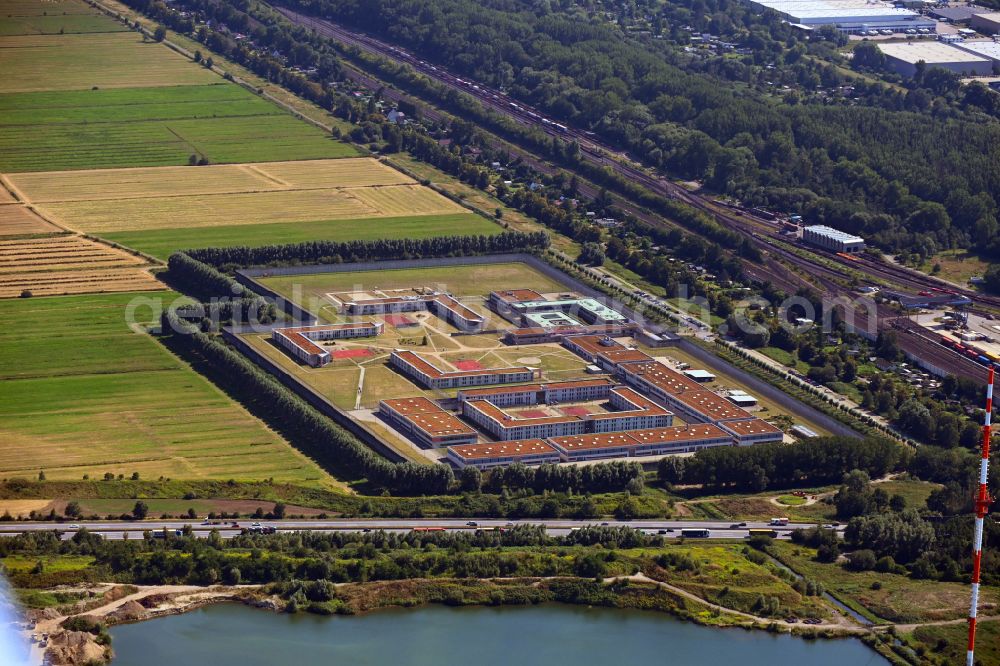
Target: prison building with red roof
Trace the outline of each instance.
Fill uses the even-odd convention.
[[[368,321],[301,327],[279,328],[272,330],[272,340],[281,348],[300,361],[314,367],[319,367],[330,363],[332,359],[330,353],[316,342],[325,340],[358,338],[379,336],[383,331],[385,325],[380,322]]]

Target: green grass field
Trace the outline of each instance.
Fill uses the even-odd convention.
[[[0,36],[47,34],[51,35],[63,33],[71,34],[119,32],[128,31],[127,27],[103,15],[73,14],[65,15],[45,15],[9,17],[5,15],[0,21]],[[6,3],[1,7],[6,9]]]
[[[304,297],[322,297],[328,292],[348,290],[360,286],[367,289],[403,289],[421,286],[428,286],[446,290],[458,296],[484,296],[495,290],[506,289],[531,288],[543,293],[548,292],[564,291],[567,287],[542,274],[526,264],[520,263],[501,263],[503,264],[468,265],[321,274],[311,274],[263,279],[262,283],[291,299],[297,285]]]
[[[345,220],[244,225],[103,233],[102,237],[162,259],[179,250],[207,247],[255,246],[322,240],[335,241],[416,238],[423,238],[453,234],[496,234],[503,230],[477,214],[463,214]]]
[[[135,333],[126,324],[126,312],[132,298],[171,299],[175,296],[166,292],[142,295],[125,294],[43,298],[0,301],[0,314],[7,323],[0,337],[0,476],[34,476],[43,469],[49,479],[80,479],[85,473],[96,479],[106,472],[129,475],[138,471],[143,478],[260,479],[270,478],[314,486],[333,487],[334,480],[145,333]],[[146,324],[157,317],[157,308],[143,307],[136,311],[136,319]]]
[[[192,154],[203,156],[213,163],[255,162],[357,156],[357,150],[324,134],[321,130],[298,120],[272,104],[235,85],[217,81],[212,85],[187,85],[141,88],[0,94],[0,152],[0,172],[41,171],[115,167],[185,165]]]

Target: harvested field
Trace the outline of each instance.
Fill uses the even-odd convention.
[[[2,7],[4,15],[16,17],[26,17],[47,14],[94,14],[95,10],[88,5],[78,0],[4,0]]]
[[[129,475],[134,471],[151,480],[163,476],[176,478],[257,480],[274,477],[275,481],[330,487],[337,482],[147,335],[131,330],[125,314],[134,295],[115,294],[0,301],[0,318],[17,324],[0,330],[0,446],[0,476],[34,476],[43,468],[50,479],[79,480],[84,473],[96,478],[107,472]],[[138,323],[151,324],[159,318],[159,309],[141,308]],[[168,303],[177,295],[161,292],[144,295],[153,303]]]
[[[461,206],[370,158],[359,158],[342,165],[336,160],[197,168],[197,167],[8,175],[12,187],[47,216],[73,230],[100,233],[141,230],[318,221],[414,215],[456,214],[466,212]],[[156,177],[158,171],[164,171],[164,183]],[[185,194],[163,196],[168,190]]]
[[[146,270],[136,269],[112,269],[22,273],[11,275],[0,275],[0,298],[11,298],[19,296],[24,290],[28,290],[35,296],[61,295],[91,293],[147,291],[166,288]]]
[[[0,48],[4,49],[4,76],[0,81],[0,92],[18,92],[48,90],[72,90],[102,88],[144,87],[211,83],[219,81],[217,75],[169,50],[164,45],[154,42],[146,42],[134,31],[75,35],[21,35],[0,37]]]
[[[180,85],[166,87],[88,90],[0,94],[0,139],[0,170],[8,172],[150,166],[187,165],[192,154],[216,163],[329,158],[358,155],[354,148],[287,114],[269,102],[233,84],[216,79],[214,85]]]
[[[55,233],[62,231],[59,227],[51,224],[23,205],[14,203],[0,204],[0,236],[12,236],[38,234]]]
[[[8,177],[13,186],[25,193],[30,202],[44,203],[100,200],[145,199],[164,196],[188,196],[220,194],[256,193],[268,191],[278,191],[365,187],[380,185],[415,184],[411,178],[371,158],[352,158],[228,165],[112,169],[99,170],[42,172],[14,174]]]
[[[34,296],[117,291],[146,291],[164,288],[147,270],[140,267],[146,263],[142,259],[123,251],[76,236],[51,236],[40,238],[0,241],[0,298],[19,297],[23,290],[30,290]]]

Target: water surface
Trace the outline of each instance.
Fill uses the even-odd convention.
[[[363,616],[278,615],[235,604],[219,604],[185,614],[111,628],[116,656],[112,666],[157,666],[199,664],[218,666],[348,664],[355,666],[626,666],[632,664],[702,666],[885,666],[888,662],[856,639],[810,641],[786,635],[773,635],[765,632],[703,627],[659,613],[551,604],[532,607],[477,607],[453,608],[438,606],[382,611]]]

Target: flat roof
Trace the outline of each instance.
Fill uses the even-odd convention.
[[[523,315],[524,319],[538,328],[548,329],[560,327],[580,325],[579,321],[560,311],[556,310],[552,311],[530,312]]]
[[[879,43],[878,47],[885,55],[907,63],[915,64],[919,61],[923,61],[929,65],[947,63],[984,63],[989,61],[982,57],[946,43],[933,41],[915,41],[913,42]]]
[[[928,15],[942,17],[954,21],[969,20],[973,15],[980,14],[987,14],[991,11],[985,8],[965,6],[958,6],[956,7],[948,6],[946,7],[932,8],[928,10]]]
[[[716,375],[706,370],[699,369],[683,370],[683,374],[689,377],[694,378],[699,378],[708,379],[715,378]]]
[[[687,425],[673,426],[653,429],[630,431],[629,435],[640,444],[655,444],[673,442],[683,442],[706,439],[731,438],[730,434],[713,424],[689,424]]]
[[[700,384],[669,368],[658,362],[653,361],[648,363],[636,363],[624,365],[621,369],[628,375],[640,377],[667,393],[674,394],[690,390],[703,390]]]
[[[461,435],[478,435],[475,430],[450,413],[439,409],[439,411],[431,411],[406,415],[406,419],[415,426],[430,436]]]
[[[492,396],[500,394],[512,393],[535,392],[561,390],[577,388],[592,387],[615,385],[614,381],[606,377],[600,377],[591,379],[560,381],[562,382],[539,383],[464,389],[459,390],[459,395],[465,397]]]
[[[637,349],[619,349],[607,351],[599,352],[597,356],[605,359],[614,364],[640,362],[647,362],[654,361],[653,357]]]
[[[750,413],[734,405],[714,392],[706,390],[692,390],[674,395],[674,399],[714,421],[723,421],[754,418]]]
[[[1000,42],[990,41],[965,41],[961,42],[955,42],[954,45],[958,48],[989,59],[1000,61]]]
[[[498,299],[509,303],[514,302],[545,300],[542,294],[532,289],[511,289],[513,290],[494,291],[491,295]]]
[[[608,336],[602,335],[577,335],[565,337],[564,342],[572,344],[592,354],[597,354],[610,351],[624,349],[624,346]]]
[[[548,439],[552,444],[566,451],[571,451],[636,446],[637,442],[626,432],[614,432],[609,433],[554,437]]]
[[[768,433],[783,433],[780,429],[773,425],[761,419],[754,418],[749,420],[733,421],[723,423],[722,427],[733,432],[738,435],[743,436]]]
[[[442,411],[441,407],[426,397],[412,397],[408,398],[398,398],[381,400],[381,404],[404,416],[408,415],[433,411]]]
[[[542,439],[523,439],[498,442],[450,446],[449,450],[465,460],[476,460],[488,458],[511,457],[544,454],[553,454],[558,455],[558,451]]]

